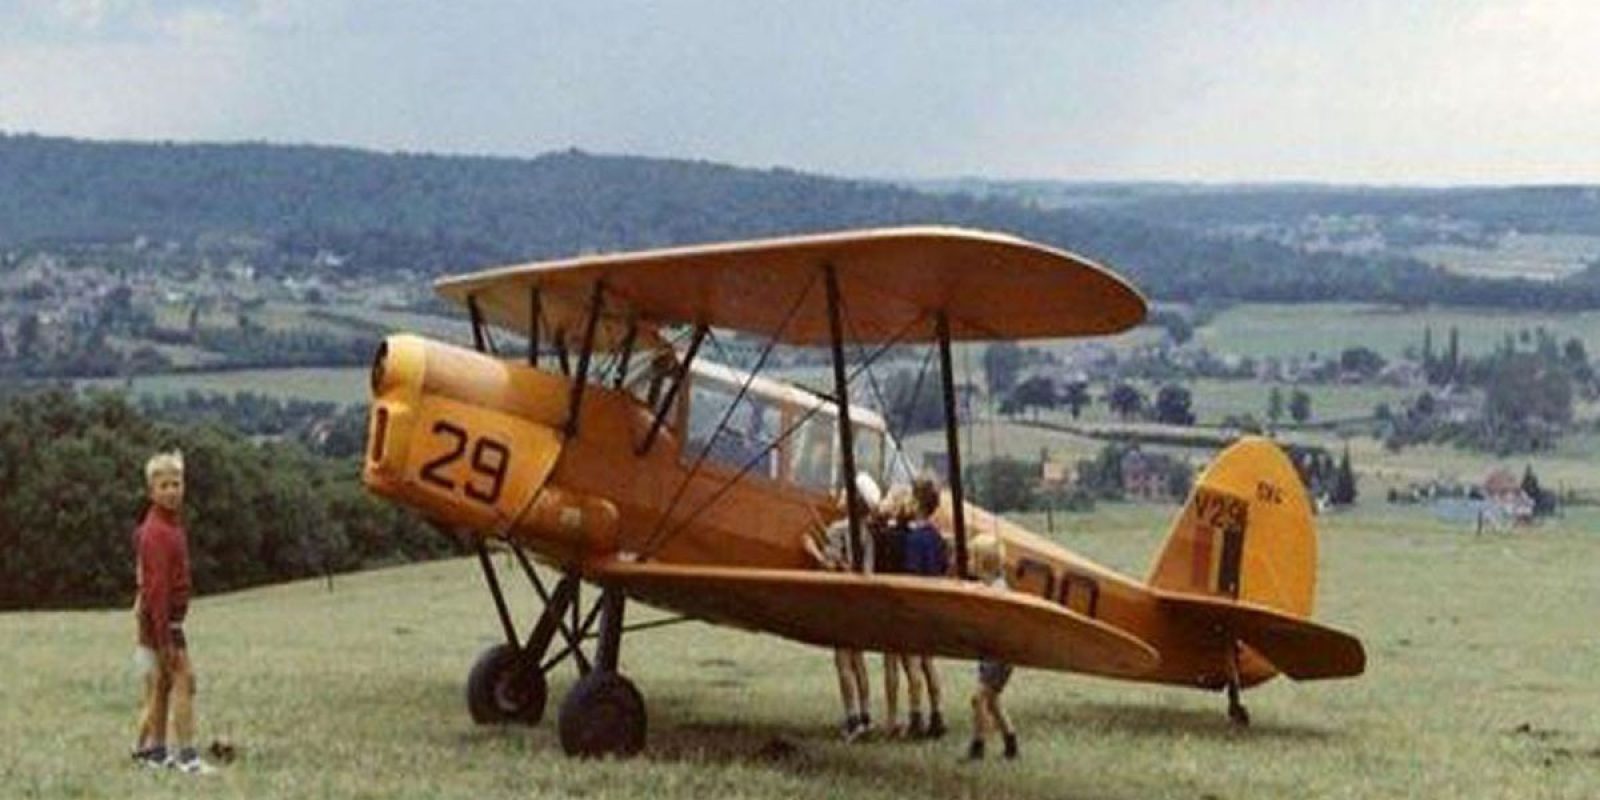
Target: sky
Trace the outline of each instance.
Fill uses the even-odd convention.
[[[1081,0],[634,0],[520,2],[361,0],[12,0],[0,5],[0,132],[124,140],[253,141],[346,145],[385,151],[528,156],[569,148],[875,178],[957,177],[1230,182],[1303,181],[1397,185],[1600,183],[1600,4],[1587,0],[1340,0],[1089,2]]]

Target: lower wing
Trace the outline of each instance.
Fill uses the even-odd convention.
[[[1160,660],[1155,650],[1143,641],[1119,629],[1030,595],[944,578],[677,565],[609,560],[587,565],[587,576],[642,600],[712,622],[765,631],[812,644],[966,658],[989,658],[1023,666],[1130,677],[1150,671]]]

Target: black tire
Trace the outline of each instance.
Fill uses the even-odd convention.
[[[630,681],[618,673],[595,670],[581,678],[564,699],[560,709],[558,722],[560,741],[566,755],[579,757],[630,756],[642,750],[645,744],[647,717],[642,696]]]
[[[536,663],[525,664],[516,649],[507,644],[498,644],[487,649],[481,653],[470,670],[466,689],[468,709],[474,722],[481,724],[515,723],[533,725],[542,719],[547,700],[546,678]]]

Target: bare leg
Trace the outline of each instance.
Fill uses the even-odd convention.
[[[178,648],[172,660],[171,695],[172,722],[175,744],[180,749],[193,748],[195,728],[194,713],[195,678],[186,649]]]
[[[857,714],[856,699],[856,692],[854,684],[855,674],[850,659],[850,651],[839,649],[834,650],[836,674],[838,681],[841,700],[847,717],[853,720]]]
[[[991,730],[997,728],[1003,735],[1015,735],[1015,729],[1009,717],[1001,706],[999,693],[985,690],[986,715],[992,723]]]
[[[156,662],[145,672],[143,683],[143,696],[139,721],[137,747],[139,749],[165,745],[168,725],[168,694],[172,686],[172,679],[162,664]]]
[[[986,739],[991,729],[987,700],[988,690],[980,688],[973,693],[970,703],[973,717],[973,739],[979,741]]]
[[[940,711],[942,693],[937,671],[934,668],[932,658],[928,656],[919,656],[920,668],[925,678],[926,682],[930,713],[936,713]]]
[[[902,656],[902,662],[905,667],[907,679],[908,708],[910,713],[914,715],[920,715],[922,707],[922,698],[924,690],[923,677],[921,670],[917,668],[917,656]]]
[[[899,708],[898,710],[900,655],[893,653],[883,653],[883,662],[886,720],[887,729],[893,734],[899,726]]]
[[[870,683],[863,654],[859,651],[849,651],[849,663],[856,690],[858,714],[865,718],[870,712]]]

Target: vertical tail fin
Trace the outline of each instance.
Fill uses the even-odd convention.
[[[1317,547],[1307,494],[1291,462],[1276,444],[1261,437],[1247,437],[1225,449],[1199,477],[1187,503],[1178,516],[1148,579],[1151,586],[1171,592],[1215,596],[1270,607],[1302,618],[1311,615],[1315,591]]]

